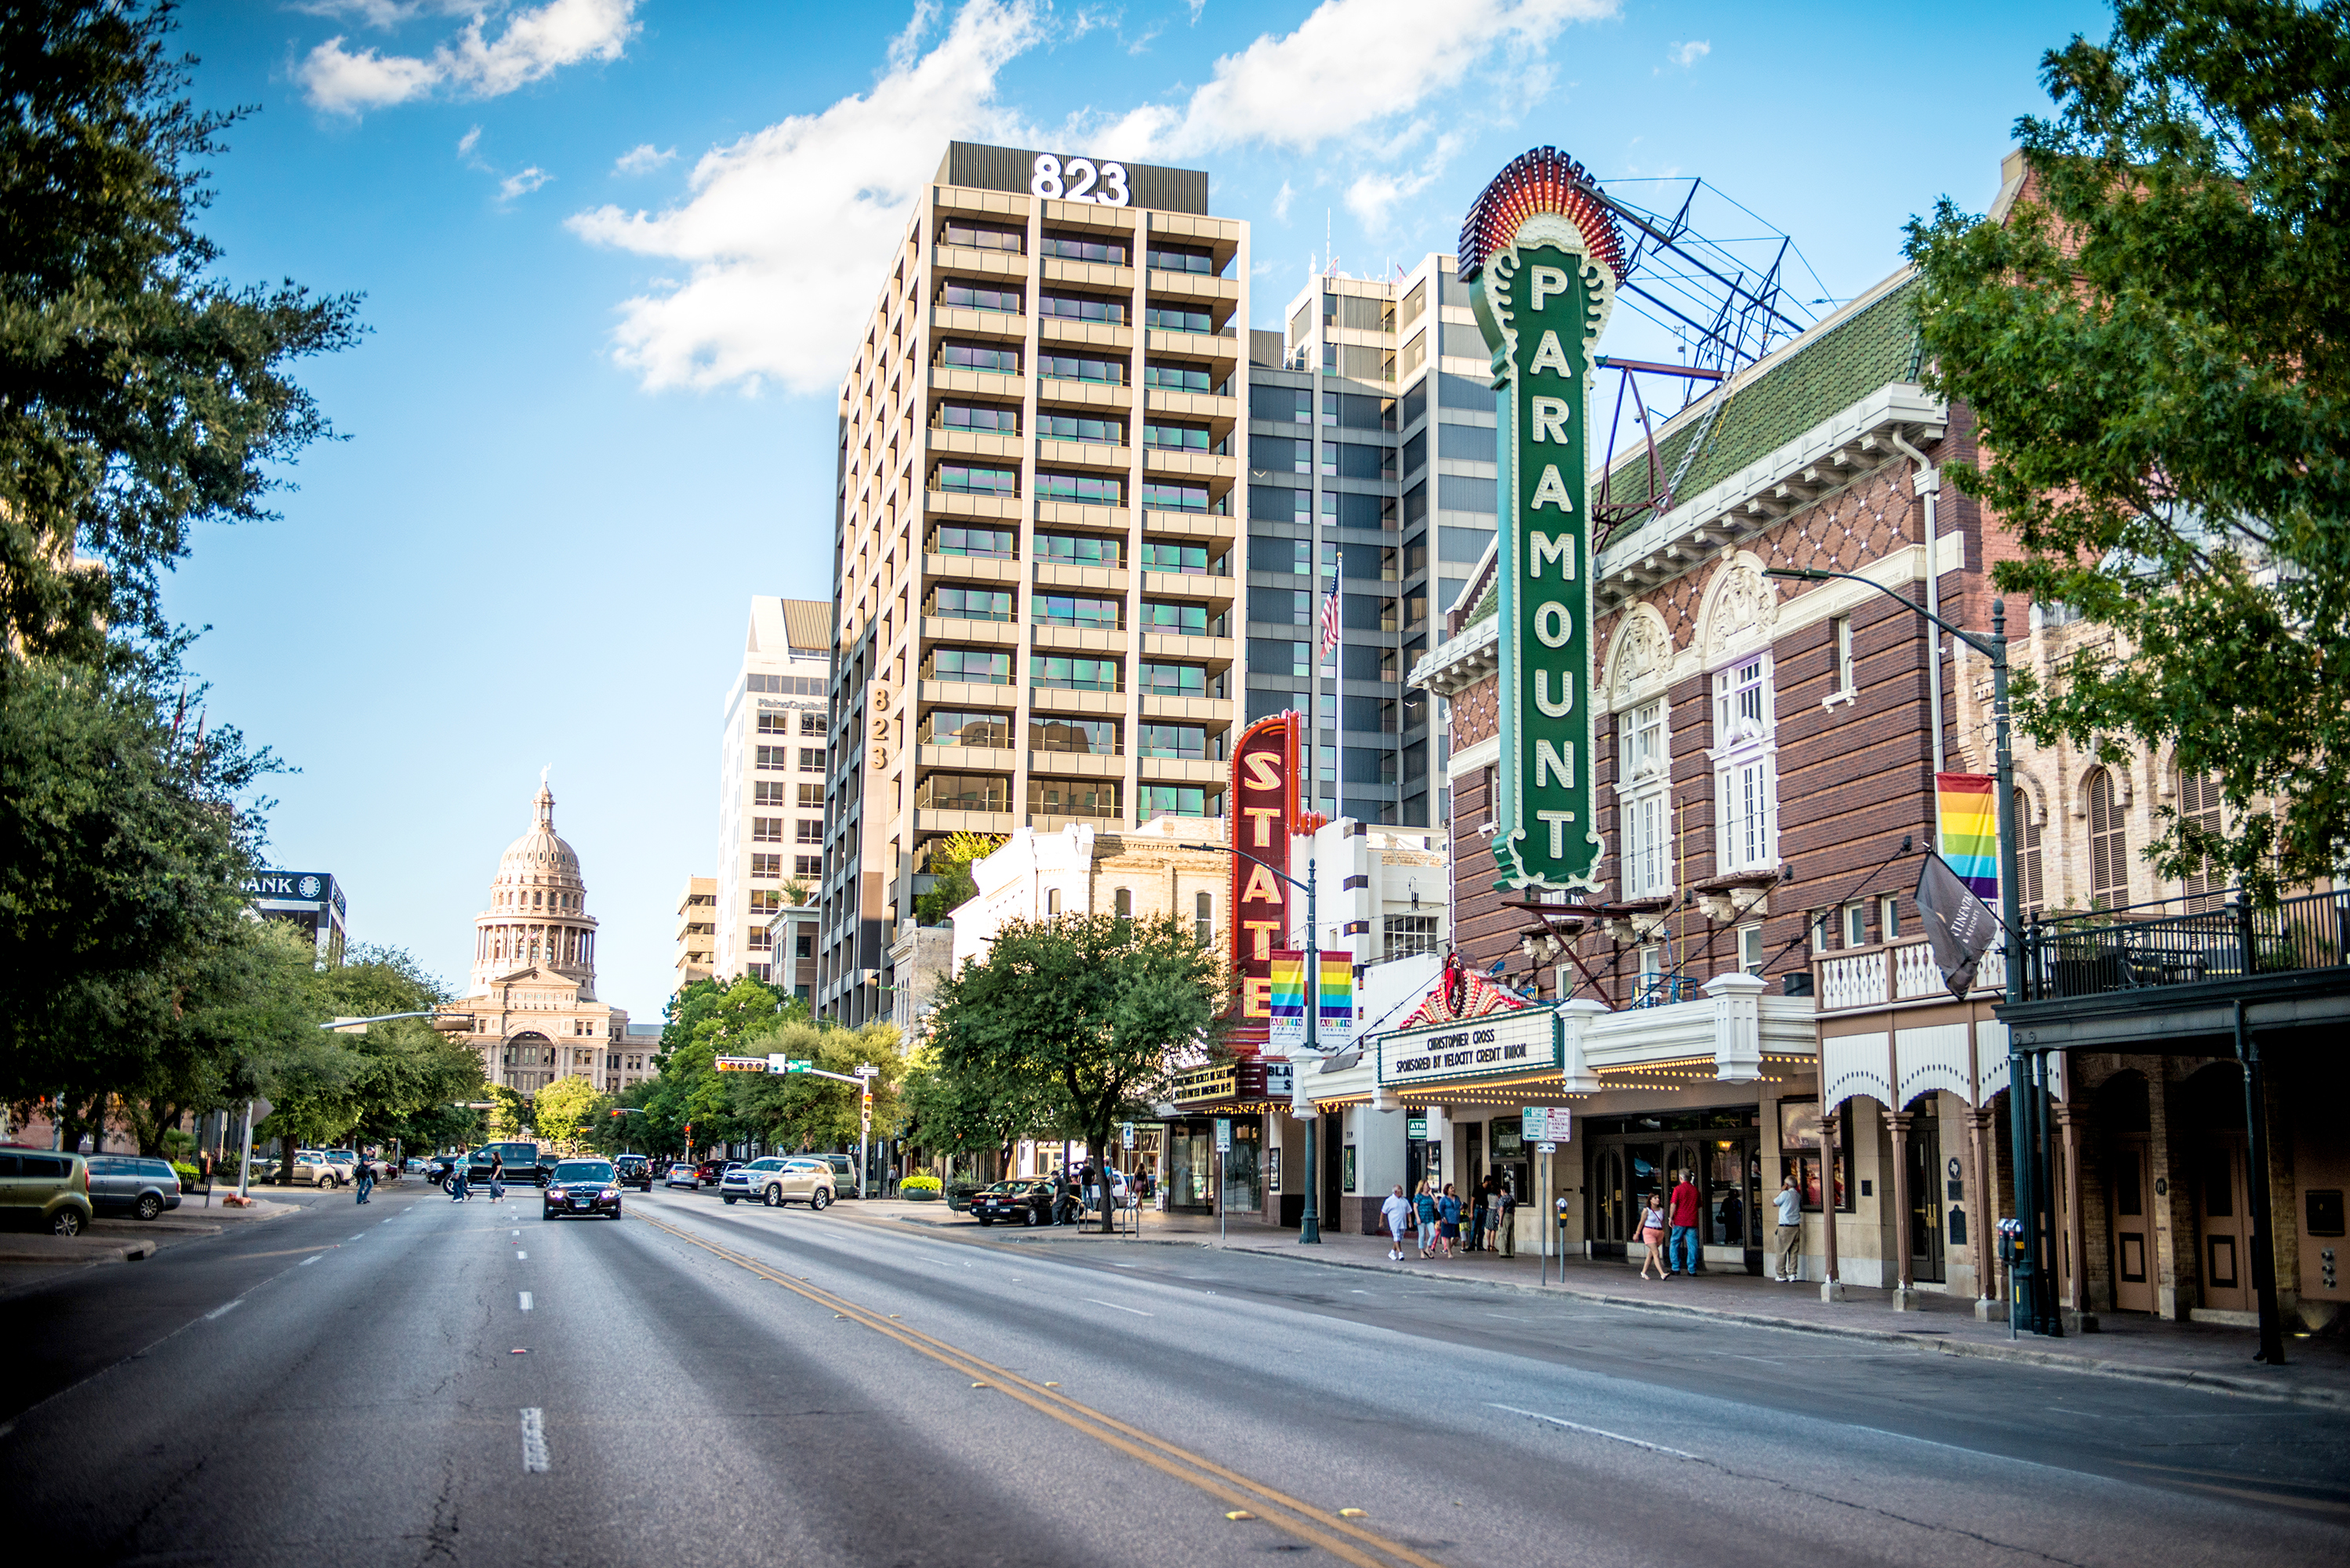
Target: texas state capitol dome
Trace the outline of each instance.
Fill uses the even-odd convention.
[[[625,1012],[595,1000],[596,920],[588,912],[579,855],[554,828],[554,797],[543,774],[529,827],[501,854],[486,907],[475,918],[475,943],[468,996],[450,1011],[471,1012],[474,1024],[466,1037],[483,1054],[485,1079],[529,1096],[562,1076],[587,1077],[601,1091],[611,1092],[651,1074],[644,1044],[630,1053]]]

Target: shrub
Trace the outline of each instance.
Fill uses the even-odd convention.
[[[201,1181],[201,1173],[196,1166],[182,1161],[174,1160],[172,1167],[184,1189],[196,1186]]]
[[[924,1173],[918,1173],[906,1177],[900,1183],[900,1191],[905,1192],[921,1191],[935,1193],[941,1189],[941,1182],[936,1176]]]

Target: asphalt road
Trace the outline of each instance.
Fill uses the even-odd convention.
[[[1247,1563],[1275,1552],[1365,1565],[1572,1563],[2339,1563],[2350,1558],[2350,1417],[2217,1395],[1201,1249],[983,1239],[831,1213],[721,1207],[713,1195],[629,1194],[625,1221],[541,1221],[535,1193],[457,1205],[409,1186],[363,1208],[323,1196],[296,1216],[170,1248],[147,1262],[84,1271],[0,1301],[0,1456],[13,1562],[621,1565]]]

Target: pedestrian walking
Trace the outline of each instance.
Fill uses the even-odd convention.
[[[1800,1280],[1801,1216],[1801,1196],[1793,1174],[1783,1177],[1782,1188],[1773,1198],[1777,1221],[1774,1233],[1777,1270],[1774,1278],[1781,1282],[1795,1282]]]
[[[1391,1237],[1390,1261],[1403,1261],[1404,1234],[1411,1218],[1411,1206],[1405,1197],[1403,1187],[1397,1183],[1382,1205],[1381,1212],[1382,1225]]]
[[[502,1200],[504,1196],[504,1169],[502,1155],[494,1148],[490,1172],[491,1194],[494,1201]]]
[[[1422,1260],[1431,1257],[1437,1224],[1436,1195],[1430,1181],[1424,1179],[1415,1195],[1414,1207],[1418,1231],[1419,1254]]]
[[[1701,1197],[1694,1181],[1694,1172],[1685,1169],[1679,1173],[1679,1181],[1673,1189],[1669,1199],[1670,1257],[1669,1271],[1694,1276],[1700,1258],[1699,1224]]]
[[[1639,1234],[1646,1250],[1641,1277],[1648,1278],[1651,1268],[1659,1269],[1656,1277],[1661,1280],[1669,1277],[1669,1271],[1662,1266],[1666,1236],[1666,1213],[1655,1192],[1646,1195],[1639,1223]]]
[[[1497,1252],[1503,1257],[1514,1258],[1513,1212],[1515,1206],[1514,1195],[1506,1182],[1497,1185],[1492,1221]]]
[[[358,1162],[355,1184],[356,1203],[361,1206],[368,1203],[376,1180],[373,1163],[363,1156]]]
[[[463,1157],[453,1161],[447,1181],[447,1185],[452,1202],[463,1202],[469,1199],[469,1166]]]
[[[1438,1241],[1442,1256],[1449,1259],[1455,1256],[1455,1244],[1460,1235],[1462,1204],[1452,1184],[1447,1183],[1438,1202]]]

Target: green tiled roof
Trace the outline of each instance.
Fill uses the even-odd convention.
[[[1461,622],[1464,629],[1498,612],[1498,583],[1493,587],[1489,588]]]
[[[1794,349],[1759,376],[1735,389],[1711,421],[1697,408],[1658,444],[1659,486],[1672,481],[1691,441],[1701,432],[1705,441],[1674,491],[1680,500],[1697,495],[1887,384],[1916,380],[1920,349],[1914,306],[1920,280],[1912,275],[1854,314]],[[1646,448],[1635,434],[1627,455],[1620,441],[1610,489],[1617,504],[1643,498],[1648,487]],[[1649,514],[1645,509],[1618,524],[1619,529],[1636,525]]]

